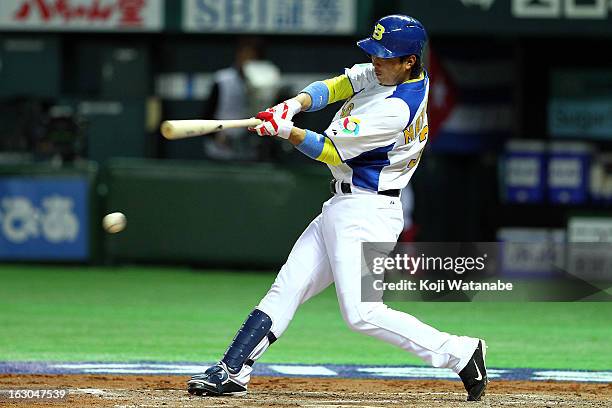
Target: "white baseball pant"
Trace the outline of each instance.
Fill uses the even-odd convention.
[[[391,309],[381,302],[361,302],[361,242],[395,242],[403,229],[403,217],[400,199],[369,193],[336,194],[324,204],[322,213],[312,221],[295,244],[287,260],[269,291],[257,307],[271,317],[273,323],[271,331],[278,339],[285,331],[299,306],[335,282],[337,296],[342,316],[350,329],[381,339],[416,355],[432,366],[450,368],[457,373],[466,366],[478,344],[478,339],[464,336],[458,336],[439,331],[408,314]],[[263,355],[264,349],[260,349],[256,357]]]

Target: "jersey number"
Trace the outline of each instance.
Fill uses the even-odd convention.
[[[416,159],[411,159],[407,167],[409,170],[413,168],[417,165],[421,158],[424,149],[422,149],[419,153]]]
[[[403,131],[406,145],[414,141],[416,136],[418,135],[419,141],[423,142],[427,140],[428,132],[428,127],[427,122],[425,118],[425,111],[424,109],[418,117],[417,117],[416,121],[411,124]]]
[[[383,26],[380,23],[375,26],[372,36],[375,40],[381,40],[384,32],[385,32],[385,27]]]

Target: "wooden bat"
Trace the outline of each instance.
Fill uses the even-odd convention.
[[[170,120],[162,122],[160,129],[162,134],[166,139],[171,140],[193,137],[212,133],[232,128],[241,128],[254,127],[262,123],[261,119],[251,118],[250,119],[228,120]]]

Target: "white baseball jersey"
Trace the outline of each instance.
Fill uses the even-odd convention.
[[[429,87],[429,79],[425,73],[419,78],[394,86],[384,86],[379,84],[375,75],[373,64],[357,64],[345,72],[354,90],[354,95],[346,101],[324,133],[333,143],[343,163],[337,166],[328,165],[335,179],[369,190],[378,191],[393,189],[403,189],[408,183],[418,164],[420,156],[427,141],[428,128],[426,111]]]

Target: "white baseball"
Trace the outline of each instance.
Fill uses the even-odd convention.
[[[120,232],[126,228],[127,220],[124,214],[120,212],[115,212],[106,215],[102,221],[102,225],[105,230],[109,233],[116,233]]]

